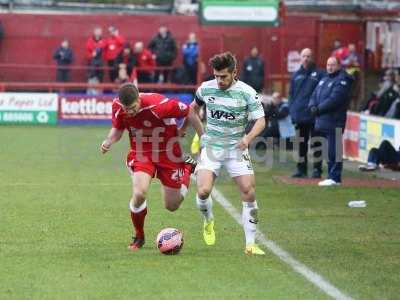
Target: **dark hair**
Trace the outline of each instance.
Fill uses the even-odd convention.
[[[132,83],[125,83],[120,87],[119,92],[119,101],[125,106],[130,106],[139,99],[139,92],[137,87]]]
[[[218,71],[220,71],[227,68],[229,72],[233,72],[236,68],[237,62],[236,57],[230,52],[225,52],[223,53],[214,55],[209,61],[209,65],[214,69]]]

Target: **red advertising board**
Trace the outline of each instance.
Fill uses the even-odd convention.
[[[112,101],[116,95],[111,94],[109,95],[94,95],[96,96],[80,94],[60,94],[59,101],[60,108],[59,109],[59,124],[74,124],[78,125],[85,124],[110,124],[111,120],[112,106]]]
[[[352,158],[357,159],[359,156],[359,138],[360,120],[360,116],[357,114],[348,113],[347,115],[347,119],[346,126],[344,134],[344,153],[347,158]]]

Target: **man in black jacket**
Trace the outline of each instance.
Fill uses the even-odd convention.
[[[261,93],[264,85],[264,62],[259,56],[258,48],[254,46],[251,50],[250,56],[244,61],[243,68],[241,72],[241,80],[249,85],[255,89],[259,93]]]
[[[350,93],[353,79],[345,70],[341,69],[338,59],[334,57],[330,57],[327,61],[327,75],[321,79],[311,98],[309,106],[311,114],[316,117],[315,125],[315,129],[322,133],[328,144],[328,175],[326,180],[319,182],[318,186],[337,186],[341,184],[341,176],[343,165],[342,161],[343,157],[342,150],[343,150],[342,137],[346,122],[347,112],[350,100]]]
[[[70,80],[70,70],[69,66],[72,64],[73,60],[73,52],[71,48],[69,46],[69,41],[66,39],[64,39],[61,44],[56,50],[53,55],[53,59],[56,61],[57,65],[57,71],[56,80],[59,82],[69,82]]]
[[[169,31],[166,26],[161,26],[158,33],[149,43],[148,47],[152,52],[155,55],[157,67],[168,67],[172,66],[177,54],[177,49],[176,42]],[[170,73],[168,70],[162,72],[158,71],[156,73],[155,80],[159,82],[168,82],[168,77]]]
[[[314,129],[314,124],[315,120],[308,107],[311,96],[319,81],[322,77],[324,73],[323,71],[318,69],[313,61],[312,51],[307,48],[301,51],[301,68],[293,74],[290,84],[289,99],[289,108],[292,121],[295,125],[297,135],[296,140],[298,140],[298,156],[297,171],[291,176],[300,178],[307,177],[307,162],[308,144],[310,137],[316,139],[319,135]],[[322,171],[321,151],[313,151],[314,160],[312,178],[320,178]],[[317,140],[311,144],[311,149],[320,148],[321,145]]]

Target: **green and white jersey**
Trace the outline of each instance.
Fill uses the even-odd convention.
[[[245,134],[245,129],[249,120],[257,119],[264,116],[264,111],[261,103],[261,99],[253,88],[241,81],[236,81],[228,90],[222,90],[218,88],[217,80],[203,82],[196,92],[195,100],[197,104],[206,106],[207,123],[204,134],[201,141],[203,146],[210,147],[214,149],[234,150],[239,141]]]

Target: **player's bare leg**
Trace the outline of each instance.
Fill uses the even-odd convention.
[[[201,169],[198,170],[196,175],[197,181],[197,189],[196,202],[198,207],[204,218],[203,232],[203,236],[204,240],[207,245],[215,245],[214,218],[212,208],[212,200],[210,195],[214,184],[215,178],[215,173],[209,170]]]
[[[150,185],[152,178],[150,175],[144,172],[134,172],[132,176],[132,197],[130,201],[131,220],[135,231],[135,235],[132,242],[129,246],[129,249],[133,250],[137,250],[143,246],[145,241],[144,228],[144,223],[147,212],[146,195]]]
[[[183,201],[186,194],[182,194],[182,190],[180,189],[172,188],[165,186],[163,186],[164,201],[165,207],[168,210],[172,212],[178,209]],[[187,192],[187,188],[185,188],[186,190]]]
[[[258,221],[258,208],[257,203],[255,197],[255,179],[254,175],[243,175],[232,178],[240,190],[241,197],[243,202],[242,219],[246,242],[246,246],[245,253],[248,254],[263,255],[266,253],[258,247],[255,242],[256,228]]]

